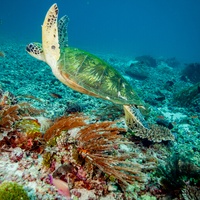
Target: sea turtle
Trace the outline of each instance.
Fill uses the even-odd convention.
[[[64,16],[58,22],[58,9],[57,4],[53,4],[47,12],[42,28],[42,44],[38,43],[31,43],[27,45],[26,50],[32,56],[47,63],[51,68],[53,73],[62,83],[79,92],[99,98],[105,99],[117,104],[123,105],[125,112],[125,117],[127,125],[131,128],[133,124],[136,122],[148,129],[148,125],[139,111],[138,108],[143,106],[143,103],[127,81],[111,66],[107,63],[96,56],[77,48],[68,47],[67,29],[68,17]]]

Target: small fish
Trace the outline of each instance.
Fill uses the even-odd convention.
[[[163,119],[166,118],[162,115],[158,115],[157,118],[159,119]]]
[[[66,197],[67,200],[72,200],[71,197],[70,191],[67,183],[59,179],[55,178],[53,178],[53,176],[49,174],[49,179],[51,184],[55,186],[59,193]]]
[[[24,95],[16,96],[19,98],[29,98],[35,100],[39,102],[44,102],[42,100],[32,95],[26,94]]]
[[[0,51],[0,57],[5,57],[5,53],[2,51]]]
[[[62,96],[58,94],[54,93],[50,93],[51,96],[55,98],[62,98]]]
[[[190,116],[190,118],[194,119],[198,118],[198,115],[192,115],[194,116]]]

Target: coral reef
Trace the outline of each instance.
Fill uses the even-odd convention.
[[[148,78],[149,77],[149,73],[146,67],[146,64],[144,62],[140,61],[134,61],[136,62],[131,62],[130,64],[125,71],[126,74],[135,79],[142,80],[144,80]]]
[[[182,75],[186,77],[193,83],[195,83],[200,82],[200,63],[189,63],[191,64],[187,64],[185,68],[182,71]]]
[[[44,159],[43,164],[48,167],[52,166],[52,162],[56,159],[56,154],[53,148],[57,145],[66,149],[70,150],[71,153],[66,153],[67,158],[68,162],[70,161],[74,168],[80,168],[79,164],[81,163],[81,168],[85,168],[86,172],[92,177],[96,167],[110,177],[112,177],[120,182],[118,183],[124,185],[132,184],[136,181],[141,182],[145,181],[145,177],[141,170],[142,170],[142,166],[140,164],[129,161],[127,159],[132,159],[138,155],[135,153],[128,154],[120,152],[120,144],[124,144],[128,143],[123,136],[118,134],[127,130],[113,126],[114,122],[104,122],[92,124],[87,124],[84,122],[85,118],[75,115],[71,115],[73,116],[63,117],[56,121],[54,125],[48,129],[44,136],[44,137],[47,142],[48,148],[47,148],[43,158]],[[63,158],[58,159],[63,161]],[[91,171],[92,167],[94,169]]]
[[[185,89],[176,94],[175,93],[174,100],[177,101],[178,101],[178,103],[182,106],[188,106],[193,102],[194,104],[194,102],[199,100],[200,96],[200,82],[196,83],[196,84]]]
[[[27,103],[17,103],[17,102],[14,96],[8,92],[2,92],[2,96],[0,100],[0,147],[7,145],[13,147],[20,147],[26,149],[30,149],[28,150],[39,148],[40,140],[41,139],[42,141],[41,125],[36,118],[31,117],[30,115],[38,114],[42,112],[32,107]]]
[[[20,120],[19,111],[19,107],[20,109],[19,105],[10,105],[12,106],[7,106],[3,107],[0,111],[0,127],[1,127],[0,131],[2,132],[7,131],[11,131],[12,129],[12,127],[14,123],[15,122],[19,120]]]
[[[174,95],[187,88],[191,88],[192,84],[186,76],[184,80],[180,79],[181,68],[177,66],[176,60],[158,59],[157,67],[150,67],[143,62],[138,61],[134,66],[135,62],[126,57],[121,58],[113,55],[99,54],[121,72],[134,88],[138,88],[138,94],[148,105],[150,112],[147,117],[149,123],[156,122],[171,129],[174,136],[167,129],[163,130],[156,125],[154,132],[146,132],[138,126],[135,127],[133,133],[127,132],[122,108],[105,101],[77,93],[66,87],[53,77],[44,63],[32,61],[24,52],[21,44],[9,40],[1,42],[1,48],[5,50],[6,56],[0,59],[1,68],[0,75],[0,182],[4,181],[15,182],[24,186],[30,199],[58,199],[63,200],[67,198],[60,193],[61,183],[65,186],[64,190],[69,190],[72,199],[110,199],[114,200],[129,199],[195,199],[199,199],[199,181],[198,176],[200,164],[200,148],[199,135],[200,129],[199,102],[199,94],[190,100],[190,94],[186,92],[186,97],[189,103],[181,104],[182,93],[175,104]],[[141,66],[143,75],[148,71],[148,78],[133,77],[129,76],[128,68],[132,64],[131,68],[137,67],[136,71],[139,76]],[[174,184],[173,176],[179,182],[177,191],[170,184],[166,184],[166,174],[169,183]],[[171,156],[175,147],[181,156],[177,160]],[[163,167],[163,173],[155,173],[158,163]],[[175,142],[161,142],[168,138],[175,139]],[[52,176],[56,182],[53,186],[48,176]],[[145,134],[141,136],[133,136],[135,132]],[[3,92],[3,88],[11,92]],[[184,175],[183,171],[187,172],[188,176]],[[167,185],[173,189],[166,189]],[[45,82],[41,82],[44,78],[45,73]],[[127,141],[128,136],[131,140]]]
[[[6,181],[0,184],[0,200],[29,200],[29,198],[27,194],[21,185],[20,185],[15,182],[6,182]]]
[[[173,141],[175,140],[174,136],[169,129],[161,125],[151,124],[149,125],[149,129],[144,128],[136,124],[135,123],[135,128],[133,130],[135,131],[132,131],[132,135],[135,136],[140,137],[138,138],[146,139],[153,142],[171,141]]]
[[[149,55],[145,55],[141,56],[135,57],[135,60],[140,61],[140,63],[142,63],[149,67],[156,67],[157,66],[157,62],[156,59]]]
[[[195,189],[188,186],[188,185],[192,186],[199,185],[200,183],[200,168],[196,165],[193,162],[192,158],[187,156],[183,153],[182,155],[177,152],[174,152],[171,156],[167,158],[167,161],[165,165],[162,165],[162,164],[158,166],[158,176],[161,176],[160,183],[162,186],[167,192],[172,194],[172,196],[178,196],[183,191],[184,195],[195,192],[194,193],[195,196],[196,194]]]
[[[186,185],[184,189],[182,191],[182,195],[184,199],[185,200],[199,200],[200,194],[200,187],[194,186]]]
[[[166,64],[171,67],[174,68],[178,68],[180,66],[180,62],[178,61],[176,57],[173,57],[165,59]]]

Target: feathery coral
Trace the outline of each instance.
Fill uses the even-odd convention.
[[[11,130],[12,128],[13,123],[19,120],[20,119],[19,112],[19,106],[17,105],[10,105],[12,106],[7,106],[1,107],[0,112],[0,132],[5,131]]]
[[[41,125],[38,121],[38,120],[32,117],[29,116],[31,115],[35,115],[41,113],[42,111],[34,108],[27,103],[18,103],[17,105],[17,99],[11,93],[7,92],[0,91],[1,95],[0,102],[0,134],[1,132],[0,139],[0,146],[6,145],[14,147],[19,147],[30,150],[33,146],[35,148],[34,149],[40,145],[37,144],[41,143],[37,140],[42,138],[42,134],[40,129]]]
[[[126,160],[137,156],[137,154],[121,154],[117,150],[120,144],[126,143],[126,141],[123,141],[123,136],[118,134],[126,130],[116,127],[112,127],[113,122],[103,122],[101,123],[91,124],[87,126],[79,131],[76,137],[77,145],[77,150],[80,155],[85,158],[86,162],[90,162],[93,165],[97,166],[100,170],[109,175],[114,177],[120,181],[125,185],[134,183],[135,180],[140,182],[144,181],[144,176],[141,171],[141,167],[138,163],[134,163]]]
[[[84,119],[85,118],[80,116],[74,115],[70,116],[64,116],[56,120],[54,124],[50,127],[49,128],[44,135],[44,139],[47,141],[49,141],[52,137],[59,136],[61,132],[65,130],[69,130],[73,128],[80,127],[85,125]]]

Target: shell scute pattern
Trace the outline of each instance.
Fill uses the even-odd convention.
[[[69,47],[64,50],[58,63],[59,67],[59,70],[67,74],[70,79],[71,80],[84,88],[88,91],[90,91],[96,94],[102,98],[111,100],[115,103],[122,104],[133,104],[140,105],[142,104],[139,98],[136,93],[134,93],[132,89],[125,79],[113,68],[108,64],[102,60],[95,56],[87,52],[83,51],[79,49]]]

